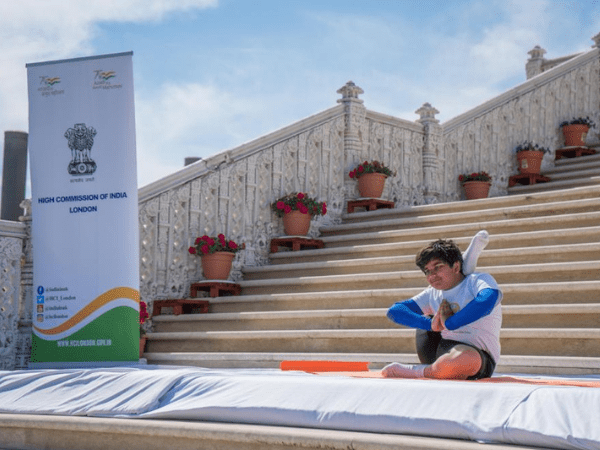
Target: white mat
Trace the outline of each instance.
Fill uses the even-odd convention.
[[[191,367],[137,366],[101,369],[55,369],[0,372],[0,412],[15,414],[43,414],[133,418],[202,420],[416,435],[567,449],[600,449],[600,389],[566,386],[531,385],[511,383],[480,383],[426,380],[359,379],[339,376],[325,377],[298,372],[283,372],[271,369],[206,369]]]

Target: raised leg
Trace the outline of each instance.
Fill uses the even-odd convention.
[[[468,248],[463,254],[463,274],[468,275],[474,272],[476,268],[478,259],[480,255],[489,242],[489,235],[486,230],[482,230],[477,233],[473,238]]]

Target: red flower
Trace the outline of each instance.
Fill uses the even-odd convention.
[[[144,323],[147,318],[149,318],[149,315],[147,311],[147,306],[145,302],[144,301],[140,301],[139,322],[140,324]]]
[[[323,203],[322,211],[322,215],[325,215],[327,212],[327,208],[326,203]]]
[[[196,244],[188,249],[189,253],[193,255],[200,256],[224,251],[229,252],[236,253],[246,247],[243,244],[239,245],[234,241],[226,238],[225,234],[221,233],[219,235],[210,237],[205,235],[201,238],[196,239]]]
[[[293,211],[299,211],[304,214],[309,214],[312,216],[316,216],[322,214],[321,210],[323,202],[319,202],[315,199],[311,198],[309,194],[302,192],[294,192],[280,198],[271,203],[271,211],[275,213],[279,217],[283,217],[287,214]]]
[[[199,244],[202,240],[199,236],[195,241],[194,244],[195,245]]]
[[[363,174],[380,173],[388,177],[396,175],[397,174],[387,167],[381,162],[376,160],[370,161],[364,161],[363,163],[359,163],[353,171],[349,173],[350,178],[359,179]]]

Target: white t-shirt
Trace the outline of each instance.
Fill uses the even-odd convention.
[[[425,315],[435,315],[440,306],[443,299],[447,300],[450,304],[454,313],[458,312],[474,299],[481,290],[488,288],[499,290],[499,296],[496,305],[490,314],[455,330],[443,330],[441,336],[445,339],[454,340],[472,345],[488,352],[497,363],[500,356],[500,342],[499,338],[502,320],[501,304],[502,294],[496,282],[492,276],[486,273],[474,273],[469,275],[458,285],[451,289],[442,291],[430,286],[422,292],[413,298]]]

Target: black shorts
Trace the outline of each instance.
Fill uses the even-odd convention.
[[[442,339],[441,333],[416,329],[416,338],[417,352],[420,362],[424,364],[431,364],[442,355],[450,352],[451,349],[457,345],[466,345],[477,350],[480,355],[482,362],[480,369],[475,375],[468,377],[469,380],[473,380],[491,377],[495,369],[496,363],[489,353],[472,345],[457,341]]]
[[[483,378],[487,378],[491,377],[495,369],[496,363],[489,353],[472,345],[457,341],[451,340],[447,340],[442,338],[438,346],[437,353],[438,358],[442,355],[450,352],[452,348],[458,345],[465,345],[474,349],[477,350],[480,355],[482,363],[478,373],[467,378],[467,380],[477,380]]]

